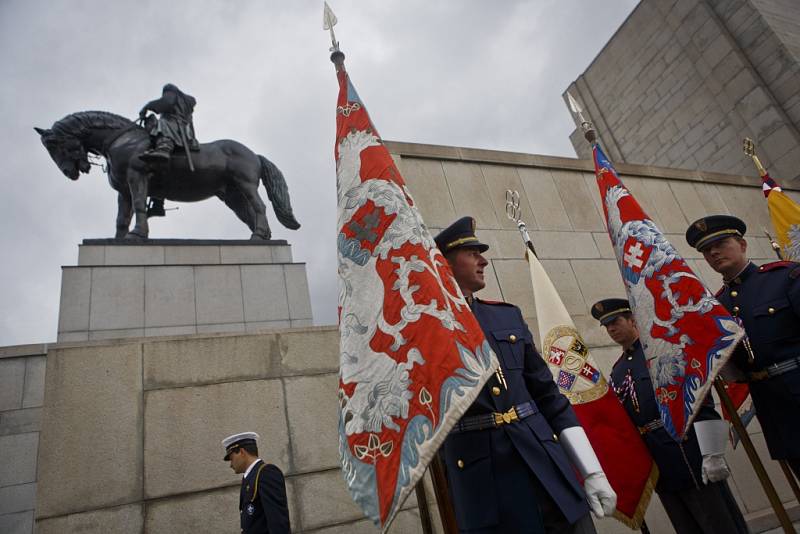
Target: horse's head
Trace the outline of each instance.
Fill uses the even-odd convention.
[[[88,158],[88,154],[81,141],[76,137],[69,135],[57,133],[53,130],[49,129],[34,128],[36,132],[40,134],[41,140],[53,160],[65,176],[73,180],[77,180],[81,172],[85,173],[89,173],[91,167]]]

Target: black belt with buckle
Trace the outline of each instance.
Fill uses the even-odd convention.
[[[765,380],[794,370],[800,368],[800,357],[796,357],[774,364],[768,366],[761,370],[748,373],[747,376],[749,381],[754,382]]]
[[[455,424],[451,432],[458,433],[496,428],[505,424],[509,424],[526,418],[537,412],[535,402],[529,401],[514,406],[505,413],[500,413],[496,412],[485,414],[463,417],[459,422]]]
[[[663,421],[661,419],[657,419],[649,422],[642,426],[637,426],[640,436],[656,430],[664,427]]]

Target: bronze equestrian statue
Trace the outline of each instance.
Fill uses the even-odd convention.
[[[259,183],[263,181],[278,220],[287,228],[298,229],[300,225],[293,215],[287,186],[281,171],[269,160],[232,139],[200,144],[198,151],[176,151],[164,159],[143,157],[151,148],[151,138],[147,130],[124,117],[103,111],[85,111],[71,114],[53,124],[51,129],[35,128],[55,163],[68,178],[76,181],[81,173],[89,173],[88,152],[106,158],[109,183],[118,192],[118,209],[115,238],[147,238],[149,231],[147,217],[147,197],[183,202],[194,202],[217,195],[252,231],[251,239],[270,239],[271,233],[266,216],[266,207],[258,192]],[[135,227],[129,231],[130,221],[135,214]],[[187,154],[191,159],[192,172]]]

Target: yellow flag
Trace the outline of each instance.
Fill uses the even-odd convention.
[[[762,177],[764,194],[767,198],[768,206],[776,237],[781,249],[783,260],[800,261],[800,206],[787,195],[767,173]]]

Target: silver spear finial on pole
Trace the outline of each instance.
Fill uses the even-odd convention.
[[[521,219],[520,196],[519,191],[506,190],[506,214],[509,219],[516,223],[526,247],[530,249],[533,254],[536,255],[535,249],[527,230],[526,223]]]
[[[345,72],[344,63],[345,55],[339,48],[339,43],[336,39],[333,27],[337,24],[338,20],[327,2],[324,2],[323,25],[323,29],[331,31],[330,32],[332,46],[328,49],[332,52],[330,58],[334,64],[337,72]]]
[[[339,52],[339,44],[335,37],[334,28],[338,21],[338,20],[327,2],[324,2],[323,25],[323,30],[329,30],[331,38],[332,45],[330,49],[331,52]]]
[[[584,136],[589,143],[594,144],[597,138],[595,129],[592,123],[584,117],[582,108],[567,90],[569,106],[572,112],[577,115],[584,133]]]

